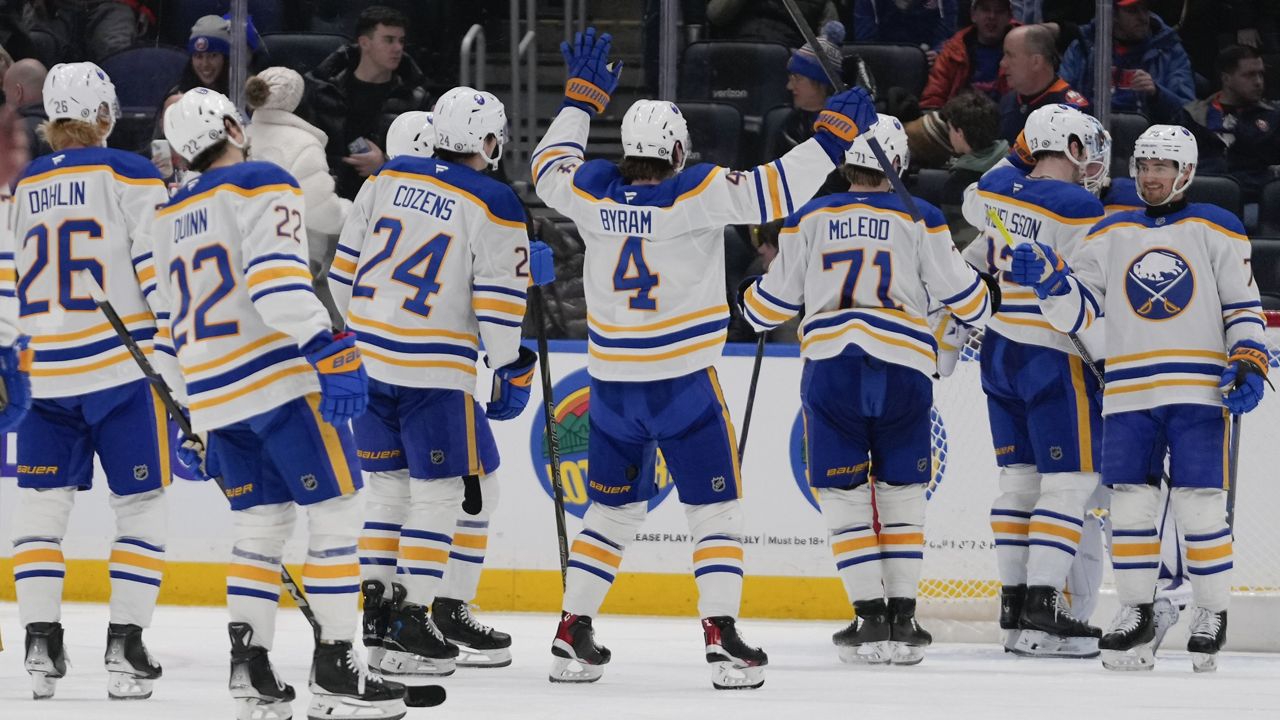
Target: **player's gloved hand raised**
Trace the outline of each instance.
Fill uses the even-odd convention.
[[[828,98],[814,125],[815,138],[824,148],[837,166],[843,165],[845,152],[849,149],[856,137],[876,122],[878,118],[873,101],[868,93],[862,87],[855,87],[836,94]]]
[[[1226,367],[1221,377],[1220,384],[1224,404],[1232,414],[1243,414],[1255,409],[1263,397],[1268,359],[1266,348],[1259,343],[1243,339],[1234,346]]]
[[[539,240],[533,240],[530,244],[529,266],[532,284],[542,286],[554,282],[556,278],[553,252],[547,244]]]
[[[516,360],[495,370],[493,378],[490,402],[486,405],[486,417],[496,420],[508,420],[517,417],[527,405],[537,361],[537,355],[527,348],[521,346]]]
[[[12,346],[0,348],[0,393],[4,393],[0,400],[0,432],[7,432],[15,428],[21,422],[31,405],[32,397],[29,373],[33,352],[27,348],[27,336],[20,336]]]
[[[1039,298],[1043,299],[1051,295],[1064,295],[1070,290],[1066,279],[1071,270],[1050,246],[1039,243],[1034,246],[1029,243],[1021,243],[1014,248],[1009,278],[1012,282],[1033,288]]]
[[[569,77],[566,83],[564,105],[577,107],[593,115],[603,112],[618,84],[623,64],[619,62],[610,64],[608,59],[612,38],[607,32],[597,36],[595,27],[589,27],[583,32],[576,32],[573,43],[561,42],[561,52],[565,59]]]
[[[320,415],[325,421],[340,426],[365,412],[368,400],[368,379],[356,342],[356,335],[350,331],[331,336],[327,333],[321,334],[309,342],[303,349],[304,355],[317,371],[321,387]]]

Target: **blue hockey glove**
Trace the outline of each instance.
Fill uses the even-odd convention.
[[[183,435],[180,443],[176,450],[176,457],[182,465],[191,475],[194,480],[201,481],[208,481],[219,475],[214,466],[213,459],[209,454],[203,440],[198,436]]]
[[[496,420],[508,420],[517,417],[527,405],[537,361],[537,355],[527,348],[521,346],[516,360],[495,370],[492,383],[491,399],[486,408],[486,417]]]
[[[7,432],[17,427],[31,406],[32,397],[29,373],[33,352],[27,348],[27,336],[20,336],[11,347],[0,347],[0,432]]]
[[[836,166],[843,165],[845,154],[859,134],[876,122],[878,117],[871,96],[862,87],[855,87],[828,98],[814,125],[815,133],[814,137],[822,146]]]
[[[1269,361],[1266,348],[1259,343],[1243,339],[1234,346],[1226,367],[1221,377],[1220,384],[1224,404],[1232,414],[1243,414],[1255,409],[1260,402],[1264,392],[1264,382]]]
[[[368,400],[368,378],[357,346],[354,332],[345,332],[334,336],[323,334],[310,341],[303,351],[306,359],[316,368],[321,386],[321,414],[324,421],[340,426],[365,412]]]
[[[1041,300],[1051,295],[1062,295],[1068,292],[1069,284],[1065,281],[1071,270],[1050,246],[1038,243],[1039,251],[1030,243],[1021,243],[1014,248],[1011,269],[1009,277],[1012,282],[1032,288]]]
[[[619,82],[622,65],[621,61],[610,65],[608,59],[612,38],[607,32],[597,36],[594,27],[589,27],[583,32],[576,33],[573,43],[561,42],[561,52],[565,59],[569,77],[566,83],[564,105],[577,107],[593,115],[603,112]]]
[[[543,286],[556,280],[553,252],[547,244],[538,240],[533,240],[530,244],[530,253],[529,260],[531,280],[534,285]]]

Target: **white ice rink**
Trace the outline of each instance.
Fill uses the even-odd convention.
[[[989,720],[1000,717],[1146,720],[1280,719],[1280,655],[1226,653],[1217,675],[1193,675],[1185,652],[1161,652],[1154,674],[1120,674],[1104,671],[1096,661],[1032,661],[1010,657],[989,646],[947,645],[934,647],[922,665],[912,668],[860,668],[840,665],[829,641],[834,623],[746,620],[743,625],[747,639],[764,647],[772,659],[766,685],[758,691],[717,692],[710,688],[708,670],[702,661],[700,628],[694,619],[601,617],[597,638],[615,654],[602,681],[590,686],[553,686],[546,681],[549,641],[556,620],[551,615],[509,614],[483,617],[514,635],[514,665],[498,670],[462,670],[443,680],[450,697],[439,709],[411,709],[408,718],[453,718],[464,720],[499,718],[577,718],[581,719],[684,718],[700,720],[859,718],[882,720]],[[63,619],[73,667],[52,701],[32,702],[22,662],[22,638],[14,604],[0,604],[0,618],[6,649],[0,656],[0,720],[196,720],[233,718],[233,705],[226,692],[227,648],[224,611],[214,608],[159,608],[146,640],[166,670],[151,701],[109,703],[105,698],[106,675],[101,663],[107,615],[104,605],[66,604]],[[294,718],[304,718],[311,639],[300,613],[281,611],[273,659],[284,678],[299,690]]]

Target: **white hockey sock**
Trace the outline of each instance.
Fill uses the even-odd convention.
[[[925,506],[925,484],[892,485],[885,483],[877,483],[875,496],[880,515],[881,527],[878,540],[886,598],[913,598],[917,596],[923,561]]]
[[[357,534],[360,523],[360,504],[355,494],[333,498],[307,506],[309,531],[307,561],[302,574],[304,590],[321,629],[321,641],[352,641],[357,627],[357,598],[359,593],[360,569],[357,559]]]
[[[428,480],[414,478],[410,482],[411,503],[407,521],[401,532],[399,556],[399,580],[406,588],[408,602],[429,607],[434,600],[448,562],[456,519],[461,510],[464,492],[461,476]]]
[[[1048,473],[1041,477],[1041,492],[1031,518],[1028,530],[1028,542],[1027,585],[1032,586],[1050,586],[1062,590],[1078,548],[1084,523],[1083,516],[1088,499],[1098,486],[1099,478],[1098,473]]]
[[[850,603],[884,597],[879,542],[873,526],[873,510],[870,484],[866,483],[851,489],[823,488],[818,491],[820,506],[829,530],[830,542],[838,573],[844,585]]]
[[[999,578],[1005,586],[1025,584],[1027,580],[1028,540],[1028,530],[1031,514],[1039,494],[1040,476],[1032,465],[1014,465],[1000,469],[999,486],[1002,492],[994,501],[990,515],[990,523],[994,535]]]
[[[693,572],[699,595],[698,603],[699,615],[704,618],[725,616],[737,618],[740,608],[743,580],[743,548],[741,539],[743,522],[740,500],[732,500],[706,505],[684,505],[690,529],[696,543],[693,554]]]
[[[647,510],[647,503],[639,502],[613,507],[593,502],[583,517],[584,526],[571,545],[563,604],[563,610],[573,614],[587,616],[596,615],[618,572],[626,546],[645,517]]]
[[[499,500],[499,481],[493,473],[479,477],[482,501],[481,512],[475,515],[459,514],[453,536],[453,544],[439,596],[470,603],[475,598],[486,553],[489,530],[489,519]]]
[[[283,550],[286,539],[291,535],[295,520],[294,506],[291,502],[258,506],[233,513],[235,539],[227,572],[227,604],[231,622],[245,622],[254,629],[252,643],[270,650],[272,646],[281,584],[280,574]]]
[[[380,580],[388,594],[395,579],[401,530],[407,516],[410,498],[409,489],[410,480],[408,470],[370,473],[363,492],[366,499],[365,518],[359,542],[361,574],[363,580]]]
[[[1226,522],[1226,491],[1212,488],[1174,488],[1172,492],[1172,505],[1185,540],[1188,571],[1196,605],[1215,612],[1227,610],[1230,596],[1230,571],[1233,566],[1232,533]]]
[[[1125,605],[1136,605],[1152,602],[1159,571],[1160,545],[1156,529],[1156,518],[1160,497],[1159,488],[1147,485],[1129,484],[1113,485],[1110,515],[1112,524],[1112,559],[1118,598]]]
[[[110,614],[112,623],[133,624],[145,628],[150,626],[164,571],[167,516],[164,492],[163,488],[143,493],[124,496],[110,494],[109,502],[116,515],[117,536],[113,543],[109,566],[109,573],[111,589]]]
[[[69,515],[75,500],[75,488],[38,489],[20,488],[18,492],[18,508],[14,514],[13,567],[20,621],[23,626],[36,622],[58,622],[65,575],[65,563],[60,544],[65,534]]]

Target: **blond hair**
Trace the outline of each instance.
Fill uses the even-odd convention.
[[[95,123],[72,119],[49,120],[41,123],[37,130],[38,135],[49,144],[54,151],[59,151],[72,146],[99,147],[104,145],[107,136],[112,128],[110,121],[100,116]]]

